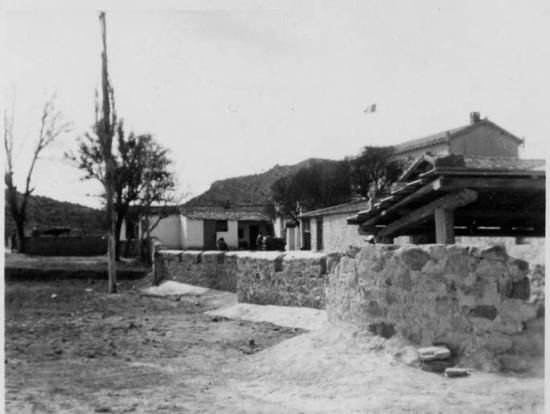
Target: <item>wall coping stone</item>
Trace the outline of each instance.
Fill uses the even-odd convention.
[[[327,257],[327,253],[322,252],[302,251],[286,251],[285,256],[283,260],[304,259],[320,259],[325,258]]]
[[[265,259],[270,260],[276,260],[286,253],[285,252],[279,251],[231,251],[224,253],[228,256],[234,256],[240,258]]]
[[[180,255],[186,253],[186,251],[180,250],[168,250],[163,249],[158,251],[163,253],[161,254],[169,255],[173,255],[175,256]]]

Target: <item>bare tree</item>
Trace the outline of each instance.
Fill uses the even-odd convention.
[[[46,102],[42,110],[39,135],[34,147],[30,165],[26,177],[24,190],[19,192],[15,182],[15,177],[14,138],[13,134],[14,120],[14,108],[9,112],[5,109],[4,116],[4,145],[6,157],[5,183],[6,187],[6,198],[9,210],[14,220],[16,227],[16,241],[17,251],[21,253],[25,252],[24,225],[25,227],[27,205],[29,197],[35,189],[31,187],[32,176],[36,164],[43,150],[47,147],[60,135],[70,130],[70,124],[63,120],[60,111],[56,110],[54,104],[55,96],[51,96]]]

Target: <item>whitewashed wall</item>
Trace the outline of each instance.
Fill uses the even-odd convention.
[[[204,243],[204,226],[202,220],[192,220],[182,216],[182,223],[181,244],[183,249],[187,249],[191,250],[198,249],[203,249]]]
[[[223,237],[225,241],[230,249],[237,249],[239,240],[238,237],[238,221],[234,220],[228,220],[228,226],[226,232],[216,232],[216,240],[218,240]]]
[[[158,239],[167,247],[171,249],[177,249],[182,248],[181,241],[181,216],[177,215],[171,215],[162,219],[151,233],[151,236]],[[155,223],[158,216],[153,216],[151,219],[151,223]]]

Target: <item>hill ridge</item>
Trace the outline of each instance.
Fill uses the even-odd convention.
[[[295,164],[285,165],[276,164],[267,171],[259,173],[227,178],[214,181],[208,190],[192,198],[182,205],[185,207],[214,206],[223,206],[228,204],[231,206],[249,206],[253,205],[257,206],[273,204],[271,186],[279,179],[292,174],[302,168],[318,162],[328,165],[340,161],[321,158],[312,157]]]
[[[29,232],[35,225],[39,225],[41,229],[46,229],[52,227],[69,227],[75,232],[79,232],[83,234],[102,234],[104,231],[104,211],[76,203],[57,200],[50,197],[39,195],[31,195],[28,200],[27,213],[27,220],[25,224],[26,231]],[[4,216],[5,230],[4,228],[6,238],[15,231],[15,224],[8,208],[7,203],[5,203]]]

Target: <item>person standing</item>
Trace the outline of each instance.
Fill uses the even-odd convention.
[[[262,250],[263,246],[263,236],[262,232],[260,232],[257,237],[256,240],[256,249],[258,250]]]

